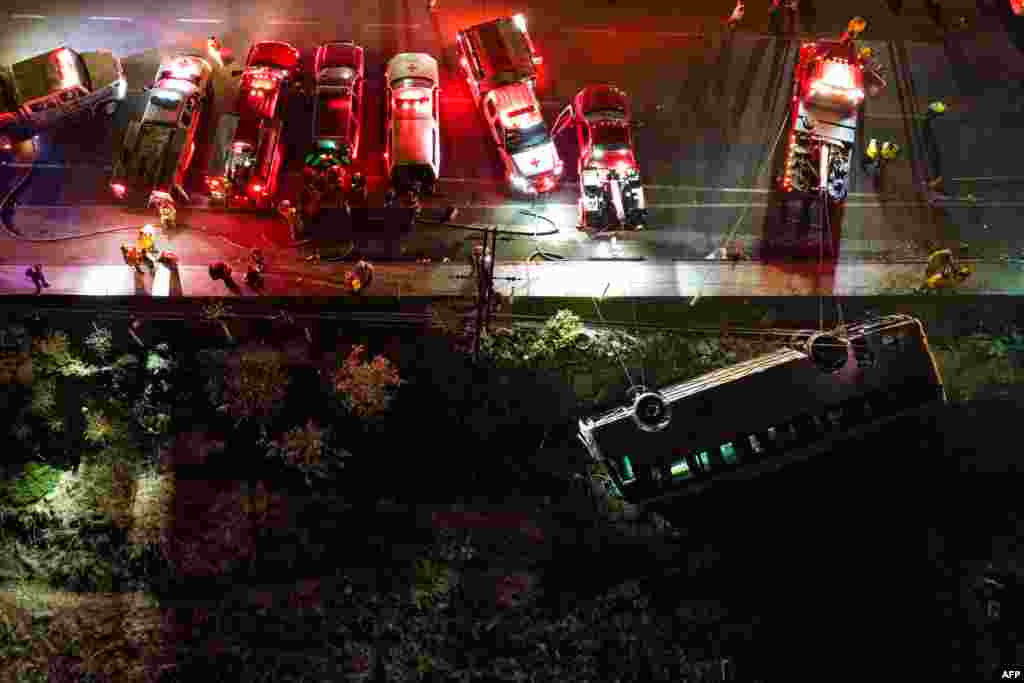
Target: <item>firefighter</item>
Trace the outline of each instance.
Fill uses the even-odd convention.
[[[881,160],[879,156],[879,149],[877,139],[872,138],[869,142],[862,160],[863,169],[870,173],[876,173],[880,170]]]
[[[169,199],[163,199],[157,203],[159,216],[161,221],[162,229],[166,232],[173,231],[176,226],[176,210],[173,202]]]
[[[344,192],[345,170],[343,166],[335,161],[324,170],[324,184],[327,195],[333,198],[340,205],[344,196]]]
[[[392,208],[397,202],[398,198],[398,194],[392,185],[388,189],[384,197],[384,208]]]
[[[263,273],[265,270],[265,258],[261,250],[257,248],[253,248],[250,253],[250,261],[252,265],[259,273]]]
[[[290,229],[290,234],[292,239],[296,239],[303,229],[301,217],[296,209],[289,200],[284,200],[279,203],[278,208],[278,213],[287,223]]]
[[[846,44],[858,38],[860,34],[866,29],[867,21],[860,17],[854,17],[848,24],[847,29],[842,36],[840,41],[842,44]]]
[[[224,66],[222,54],[222,45],[219,39],[215,36],[211,35],[207,41],[208,52],[220,68]]]
[[[137,247],[140,253],[141,260],[145,261],[146,265],[151,268],[154,267],[153,258],[157,251],[155,243],[155,228],[151,225],[147,224],[140,229],[137,240]]]
[[[925,116],[927,122],[929,122],[945,113],[947,108],[943,101],[934,101],[929,104],[928,111]]]
[[[136,270],[140,274],[145,274],[141,266],[141,256],[137,248],[126,244],[121,244],[121,250],[125,263]]]
[[[368,201],[368,190],[365,177],[360,173],[356,172],[351,177],[349,196],[347,202],[350,206],[365,207]]]
[[[250,264],[247,268],[245,279],[245,283],[254,290],[259,291],[263,289],[264,282],[261,269],[258,265]]]
[[[215,281],[222,280],[226,283],[231,282],[232,270],[229,264],[223,261],[219,261],[209,266],[209,276]]]
[[[896,159],[902,149],[897,144],[886,141],[883,144],[880,151],[880,156],[883,162],[887,162]]]
[[[743,19],[745,12],[745,5],[744,0],[737,0],[737,3],[731,15],[727,21],[727,25],[730,30],[735,30],[740,21]]]

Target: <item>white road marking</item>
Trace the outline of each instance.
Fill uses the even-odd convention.
[[[366,28],[405,28],[416,29],[420,27],[420,24],[398,23],[371,23],[362,25]]]
[[[224,22],[220,19],[206,19],[184,18],[178,18],[177,21],[181,23],[211,24],[219,24]]]
[[[151,294],[153,296],[168,297],[170,292],[171,274],[170,269],[161,263],[156,263]]]
[[[302,20],[280,19],[271,19],[267,21],[271,25],[316,25],[322,23],[322,22],[311,20]]]
[[[11,14],[9,18],[17,20],[19,19],[28,20],[45,20],[48,18],[44,15],[28,14]]]
[[[127,22],[133,22],[134,18],[127,17],[107,16],[93,16],[88,19],[94,21],[104,21]]]

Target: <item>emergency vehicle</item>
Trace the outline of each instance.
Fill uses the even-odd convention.
[[[313,133],[314,144],[317,149],[331,150],[345,145],[352,160],[357,157],[360,143],[365,74],[364,49],[351,41],[339,41],[323,44],[317,48],[314,66],[315,90],[314,96]]]
[[[457,32],[457,46],[460,57],[460,67],[466,75],[472,96],[485,119],[496,143],[508,180],[516,190],[529,194],[553,190],[562,173],[563,165],[552,142],[535,93],[539,74],[537,66],[543,62],[527,32],[524,15],[515,15],[470,27]]]
[[[582,230],[613,228],[643,229],[647,214],[643,187],[633,144],[631,110],[626,93],[620,89],[610,85],[594,85],[581,90],[559,116],[552,128],[553,137],[572,125],[576,130],[578,142],[578,171],[580,186],[580,197],[578,203],[578,227]]]
[[[188,195],[184,188],[184,179],[193,158],[196,146],[195,139],[204,108],[212,98],[212,67],[205,58],[189,55],[178,55],[161,62],[154,84],[147,89],[147,100],[141,119],[130,123],[121,147],[114,159],[114,171],[110,186],[115,196],[121,198],[140,192],[176,194],[188,201]]]
[[[1010,5],[1011,9],[1014,14],[1019,16],[1024,14],[1024,0],[1010,0]]]
[[[823,196],[834,202],[843,202],[849,191],[850,174],[861,104],[864,98],[864,80],[863,69],[852,41],[844,44],[838,41],[821,40],[802,44],[795,73],[788,134],[786,140],[784,173],[781,179],[781,189],[786,193]]]
[[[233,113],[222,116],[217,129],[208,168],[207,185],[213,198],[233,207],[266,208],[270,206],[278,188],[280,168],[284,157],[283,122],[286,98],[301,74],[300,51],[287,43],[272,41],[258,42],[251,48],[243,70],[232,72],[241,78]]]
[[[48,128],[54,127],[76,115],[84,113],[112,115],[126,95],[127,84],[120,60],[109,50],[79,53],[67,47],[58,48],[0,70],[0,147],[8,147],[15,139],[25,139]]]
[[[439,83],[438,63],[432,56],[419,53],[402,53],[391,59],[386,69],[387,128],[385,146],[385,160],[388,175],[394,187],[401,192],[418,182],[425,193],[432,193],[440,174]]]

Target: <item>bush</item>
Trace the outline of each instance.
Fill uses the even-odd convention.
[[[16,507],[22,507],[36,502],[51,492],[57,485],[62,475],[62,471],[41,463],[30,463],[24,466],[21,476],[7,482],[3,490],[4,500],[9,504]]]
[[[389,408],[396,389],[405,382],[399,377],[397,368],[383,355],[377,355],[370,363],[363,360],[366,350],[364,346],[356,345],[334,375],[334,388],[351,412],[359,417],[365,418],[379,416]]]

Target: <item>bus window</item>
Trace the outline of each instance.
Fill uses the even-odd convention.
[[[630,459],[627,455],[622,458],[622,478],[625,483],[630,483],[636,479]]]
[[[684,479],[690,477],[692,474],[689,464],[685,458],[672,463],[670,468],[670,472],[673,479]]]
[[[720,446],[720,450],[722,458],[725,464],[733,465],[738,463],[739,457],[736,448],[732,442],[729,442]]]

